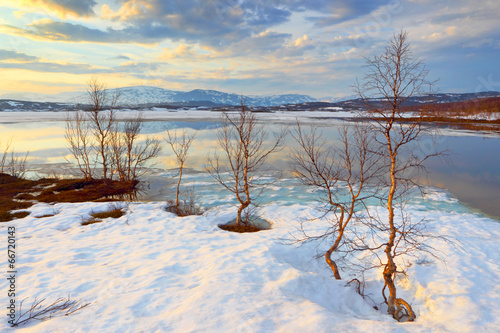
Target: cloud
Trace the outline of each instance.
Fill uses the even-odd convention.
[[[20,28],[9,25],[0,25],[0,32],[21,36],[35,40],[67,42],[83,42],[106,43],[129,43],[152,44],[158,42],[157,38],[138,35],[132,29],[116,30],[109,28],[105,31],[97,29],[89,28],[83,25],[64,22],[54,21],[47,19],[34,22],[26,28]]]
[[[33,71],[40,72],[63,73],[82,74],[90,74],[106,72],[106,70],[96,68],[90,65],[86,64],[61,63],[53,62],[41,61],[36,62],[32,62],[20,64],[18,63],[0,62],[0,68],[9,69],[20,69]]]
[[[141,73],[142,74],[146,73],[147,74],[151,74],[155,72],[163,66],[164,64],[156,62],[137,62],[131,61],[126,63],[125,63],[108,70],[108,72],[113,73],[120,73],[137,74]]]
[[[254,57],[258,55],[261,56],[265,56],[271,54],[279,49],[285,45],[288,39],[289,39],[293,36],[290,34],[267,31],[259,34],[259,35],[239,41],[231,46],[230,50],[230,54],[232,57],[245,56]]]
[[[199,0],[118,0],[120,7],[113,9],[105,3],[100,8],[101,19],[112,21],[106,29],[83,25],[75,22],[40,21],[32,23],[26,27],[6,26],[1,27],[3,32],[38,40],[44,40],[68,42],[155,44],[165,40],[190,44],[196,43],[216,49],[222,50],[245,39],[251,39],[269,31],[274,27],[289,21],[293,13],[302,12],[318,12],[318,17],[308,17],[318,26],[326,26],[364,15],[389,2],[389,0],[375,0],[368,3],[360,0],[348,1],[342,0],[242,0],[238,1],[220,0],[203,1]],[[85,13],[90,14],[96,0],[86,0],[77,8],[77,1],[57,0],[38,0],[47,3],[65,3],[65,9],[72,8],[81,15]]]
[[[11,5],[17,7],[21,7],[30,9],[37,8],[45,11],[49,11],[55,13],[62,18],[66,18],[66,16],[84,17],[93,16],[94,14],[93,7],[98,3],[94,0],[3,0],[1,4],[7,6]]]
[[[160,59],[165,60],[181,59],[184,60],[201,60],[202,58],[198,54],[193,48],[194,47],[184,44],[180,43],[175,49],[168,48],[164,48],[162,53],[159,57]]]
[[[325,27],[337,24],[354,19],[362,17],[371,13],[383,6],[396,2],[393,0],[374,0],[370,1],[360,0],[350,0],[352,1],[338,0],[328,1],[314,1],[318,4],[315,6],[309,6],[320,12],[324,15],[318,16],[311,16],[307,18],[311,21],[314,22],[316,27]]]
[[[125,55],[117,55],[115,56],[107,59],[110,60],[128,60],[126,61],[132,60],[131,58]]]
[[[12,51],[8,50],[0,50],[0,61],[6,61],[25,62],[36,61],[40,58],[33,56],[27,55],[21,52]]]
[[[95,67],[87,64],[83,64],[63,62],[55,62],[46,60],[36,56],[28,55],[24,53],[7,50],[0,50],[0,68],[9,69],[18,69],[29,70],[39,72],[65,73],[82,74],[86,74],[102,72],[106,72],[105,69]]]
[[[129,61],[114,67],[98,67],[87,64],[78,63],[60,62],[52,61],[18,52],[0,49],[0,68],[7,69],[19,69],[37,72],[52,73],[87,74],[127,74],[135,76],[141,74],[146,74],[151,75],[166,64],[155,62],[139,62]],[[123,56],[114,57],[122,59],[129,57]]]

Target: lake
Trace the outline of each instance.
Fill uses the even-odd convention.
[[[438,150],[449,150],[451,163],[438,158],[430,160],[426,163],[429,173],[426,179],[422,179],[422,183],[447,190],[454,197],[473,211],[478,211],[500,220],[500,136],[492,134],[484,134],[453,130],[443,130],[435,141]],[[29,151],[29,163],[30,175],[67,174],[71,171],[64,156],[68,154],[64,137],[64,122],[62,117],[53,113],[42,113],[31,118],[23,116],[21,112],[17,116],[0,114],[0,142],[3,148],[8,140],[12,139],[13,146],[17,152]],[[198,111],[195,117],[182,121],[182,114],[173,112],[159,116],[148,114],[142,133],[160,138],[164,137],[166,127],[184,129],[191,133],[198,133],[193,144],[186,165],[189,170],[184,179],[184,186],[196,187],[196,192],[203,195],[203,202],[210,205],[217,205],[232,199],[224,190],[214,191],[216,184],[203,170],[207,155],[218,148],[215,135],[218,125],[216,113],[206,111],[206,116],[200,116]],[[265,200],[288,202],[307,201],[312,197],[301,187],[288,170],[288,160],[289,148],[294,145],[293,139],[288,135],[285,149],[269,158],[267,169],[268,175],[279,179],[277,184]],[[155,167],[149,175],[149,188],[141,198],[147,200],[164,200],[172,197],[176,163],[171,152],[165,144]],[[313,126],[320,127],[325,139],[333,144],[338,143],[337,126],[343,122],[338,119],[329,119],[330,113],[303,119],[305,127]],[[284,118],[275,115],[267,122],[270,130],[276,131],[285,123],[293,123],[293,117]],[[432,143],[430,138],[424,138],[423,150]]]

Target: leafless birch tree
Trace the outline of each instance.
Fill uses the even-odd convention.
[[[88,110],[88,119],[90,123],[90,130],[96,142],[96,147],[102,169],[103,178],[108,180],[108,171],[110,167],[111,159],[111,140],[112,134],[116,120],[116,113],[115,108],[119,99],[120,95],[119,91],[115,89],[115,93],[110,93],[106,87],[106,84],[94,77],[88,82],[87,97],[88,104],[90,105],[90,110]]]
[[[328,216],[331,224],[330,228],[320,235],[310,236],[302,229],[303,238],[296,239],[301,242],[306,242],[316,240],[328,240],[331,244],[324,256],[336,279],[340,280],[341,276],[336,263],[332,256],[342,248],[343,256],[347,256],[356,250],[354,240],[350,234],[349,225],[357,219],[362,219],[366,201],[374,197],[377,192],[377,179],[382,167],[372,144],[373,138],[365,125],[354,124],[351,128],[344,126],[339,129],[341,145],[337,147],[328,145],[317,128],[313,128],[309,131],[304,131],[300,123],[297,123],[296,129],[292,134],[299,147],[292,149],[290,164],[294,173],[304,185],[311,186],[319,190],[319,197],[324,213],[323,218]]]
[[[159,140],[155,138],[148,136],[140,143],[139,137],[143,124],[143,116],[140,112],[135,118],[124,121],[121,129],[120,123],[116,122],[111,132],[110,141],[110,145],[112,152],[111,156],[113,169],[114,173],[118,174],[119,180],[126,181],[135,181],[149,169],[152,165],[148,165],[151,161],[158,156],[162,148]]]
[[[422,123],[423,111],[420,111],[420,116],[415,120],[408,122],[399,107],[412,96],[423,95],[431,92],[433,83],[427,79],[428,71],[422,61],[413,55],[406,31],[402,31],[393,36],[384,53],[371,59],[367,59],[367,70],[362,84],[356,82],[356,90],[367,106],[373,124],[372,129],[376,134],[375,142],[379,147],[380,158],[387,165],[386,176],[386,193],[381,197],[383,205],[388,209],[388,220],[383,220],[374,215],[371,227],[384,237],[382,244],[385,259],[379,256],[380,264],[383,268],[384,287],[389,289],[389,297],[385,297],[388,308],[388,313],[398,320],[405,318],[409,321],[413,321],[415,317],[414,311],[406,301],[398,297],[395,281],[396,274],[403,272],[396,261],[395,257],[408,255],[413,251],[427,251],[433,255],[432,249],[425,244],[425,239],[431,236],[424,232],[425,224],[421,221],[415,223],[405,211],[405,205],[408,199],[408,195],[417,185],[418,172],[424,169],[424,161],[438,153],[419,148],[419,140],[423,131]]]
[[[285,129],[275,134],[272,140],[268,140],[268,133],[264,125],[259,123],[256,114],[247,109],[243,98],[241,104],[241,110],[235,114],[222,112],[221,126],[217,132],[217,142],[222,151],[222,156],[216,153],[208,158],[208,163],[206,169],[212,177],[226,189],[234,194],[239,204],[237,214],[236,225],[249,223],[248,214],[243,214],[259,194],[256,190],[258,188],[262,189],[264,185],[257,182],[256,174],[271,154],[282,149],[282,144],[286,133]]]
[[[84,111],[76,111],[73,113],[68,113],[66,117],[65,130],[65,137],[69,146],[68,148],[85,180],[89,181],[93,179],[94,169],[95,150],[92,144],[92,139],[88,120]]]
[[[181,215],[180,203],[179,198],[181,181],[183,173],[184,166],[187,159],[189,150],[192,143],[196,135],[196,131],[194,134],[188,134],[184,128],[179,134],[175,128],[173,131],[168,129],[166,130],[167,136],[164,140],[168,143],[176,158],[177,163],[179,171],[177,184],[176,189],[176,193],[175,210],[177,215]]]

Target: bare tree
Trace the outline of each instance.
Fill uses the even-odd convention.
[[[90,134],[89,122],[84,111],[75,111],[77,112],[67,114],[65,128],[65,137],[69,146],[68,148],[85,180],[90,181],[93,177],[94,172],[93,161],[95,152]]]
[[[120,96],[120,91],[116,89],[114,93],[110,93],[106,87],[106,84],[94,77],[88,82],[87,97],[87,101],[90,106],[88,113],[88,117],[90,124],[90,129],[95,141],[104,179],[108,179],[108,171],[110,167],[111,151],[110,145],[113,129],[116,119],[116,112],[114,109],[116,106]]]
[[[356,83],[357,92],[367,107],[373,124],[372,129],[376,134],[375,142],[379,147],[380,158],[387,165],[386,192],[381,198],[388,211],[388,220],[382,220],[377,216],[373,216],[372,228],[386,236],[382,243],[385,261],[382,256],[378,257],[382,266],[385,285],[389,290],[389,297],[384,297],[388,306],[388,313],[400,321],[404,316],[409,321],[413,321],[415,317],[414,311],[406,301],[398,297],[395,281],[396,274],[404,272],[397,264],[395,257],[408,255],[413,251],[427,251],[433,255],[433,250],[424,243],[427,236],[423,230],[425,226],[424,221],[414,222],[405,211],[405,204],[408,199],[408,194],[417,187],[418,172],[425,169],[423,163],[429,158],[439,154],[435,152],[425,153],[425,149],[419,149],[419,138],[423,132],[422,121],[424,110],[419,111],[421,115],[408,122],[400,106],[412,96],[431,93],[433,84],[427,79],[428,71],[422,61],[413,55],[406,31],[402,31],[393,36],[384,53],[371,59],[367,59],[367,70],[362,84]]]
[[[188,134],[184,128],[178,135],[176,130],[173,131],[166,129],[167,136],[164,140],[170,145],[171,149],[176,157],[177,164],[179,169],[178,180],[176,188],[176,193],[175,210],[177,215],[181,214],[180,213],[179,200],[180,191],[180,187],[184,166],[188,156],[188,152],[191,145],[196,135],[196,131],[194,134]]]
[[[330,247],[323,256],[331,269],[335,278],[340,280],[341,276],[336,263],[332,255],[343,247],[343,257],[355,251],[353,238],[348,236],[350,222],[358,219],[362,219],[366,201],[376,195],[376,180],[380,173],[381,169],[378,156],[375,152],[372,144],[373,138],[367,127],[359,124],[353,124],[351,128],[343,125],[339,130],[341,145],[337,147],[333,146],[327,146],[326,140],[322,138],[322,133],[313,127],[309,132],[303,130],[301,124],[297,122],[296,131],[291,133],[300,147],[292,149],[290,164],[294,173],[304,185],[311,186],[319,190],[319,199],[324,213],[320,218],[329,217],[331,225],[323,234],[310,236],[301,228],[303,237],[296,240],[300,242],[330,240]]]
[[[247,109],[243,97],[241,103],[241,109],[235,115],[227,112],[222,113],[221,126],[217,132],[217,142],[222,151],[225,166],[221,164],[221,156],[216,153],[208,158],[206,169],[212,177],[235,196],[239,203],[237,214],[236,225],[249,224],[248,214],[242,215],[260,193],[255,193],[254,189],[260,187],[262,190],[265,184],[259,184],[256,180],[256,174],[262,166],[270,154],[280,150],[286,133],[285,129],[274,135],[274,139],[268,142],[268,133],[263,124],[259,124],[256,114]]]
[[[11,149],[12,144],[12,140],[9,140],[6,144],[2,156],[0,160],[0,173],[6,173],[18,178],[24,178],[26,171],[26,165],[29,152],[22,156],[15,152],[13,148]]]
[[[135,181],[151,167],[151,160],[157,157],[162,148],[159,140],[149,136],[140,142],[140,133],[143,126],[143,116],[141,112],[135,118],[122,122],[118,121],[115,109],[120,95],[118,91],[111,93],[107,92],[105,84],[94,78],[88,82],[87,98],[91,108],[87,111],[78,111],[67,116],[65,137],[69,145],[69,149],[85,179],[90,181],[95,175],[96,165],[100,165],[102,169],[102,176],[104,180],[112,180],[116,175],[120,181]]]
[[[147,165],[158,156],[162,148],[159,140],[152,137],[148,136],[141,142],[139,142],[139,137],[143,124],[143,116],[140,112],[135,118],[124,121],[122,130],[119,127],[119,122],[115,123],[110,133],[110,148],[112,152],[111,156],[113,173],[117,173],[120,181],[134,181],[150,169],[151,165]]]

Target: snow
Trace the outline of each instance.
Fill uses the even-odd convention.
[[[13,107],[20,106],[24,105],[23,104],[18,102],[12,101],[7,101],[6,103]]]
[[[405,266],[410,278],[399,280],[399,295],[409,301],[417,312],[417,320],[413,323],[397,323],[382,311],[374,310],[373,305],[381,306],[380,291],[383,285],[380,272],[372,271],[366,275],[366,292],[372,299],[363,299],[345,282],[353,277],[344,271],[345,281],[336,281],[322,259],[314,259],[317,251],[325,248],[324,244],[308,244],[298,247],[286,244],[286,240],[296,232],[300,221],[316,214],[312,205],[305,200],[283,200],[260,208],[260,215],[272,223],[272,229],[252,234],[240,234],[223,231],[216,226],[235,218],[236,210],[231,204],[211,208],[202,216],[179,217],[165,211],[163,202],[138,202],[121,204],[127,212],[123,217],[85,226],[80,224],[93,213],[110,209],[109,203],[40,203],[28,209],[32,214],[22,219],[0,225],[5,234],[8,226],[15,226],[17,231],[19,300],[26,299],[28,305],[35,297],[51,300],[71,294],[71,298],[92,303],[89,307],[67,317],[57,316],[45,322],[32,322],[21,328],[19,332],[192,332],[342,332],[429,332],[500,332],[500,255],[498,249],[500,223],[469,211],[447,193],[431,188],[425,198],[416,198],[408,208],[414,219],[427,218],[430,230],[436,235],[449,235],[459,241],[454,245],[432,240],[430,244],[436,247],[444,261],[430,262],[411,257]],[[308,232],[321,233],[329,225],[325,222],[307,223]],[[1,320],[0,331],[10,331],[5,320]],[[196,185],[196,175],[189,176],[190,185]],[[215,191],[221,199],[228,193]],[[380,207],[371,207],[380,213],[384,214]],[[2,305],[8,301],[3,293]]]

